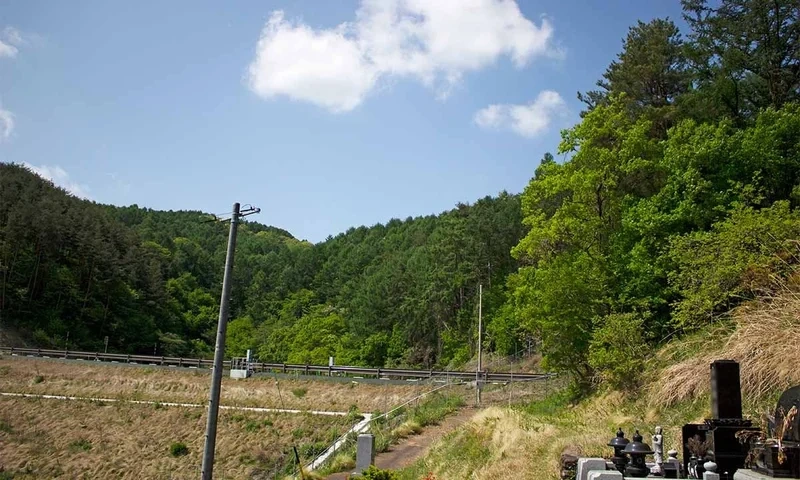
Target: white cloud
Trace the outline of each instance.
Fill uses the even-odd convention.
[[[8,139],[13,132],[15,124],[14,118],[14,114],[8,110],[3,109],[0,105],[0,143],[2,143]]]
[[[550,90],[544,90],[539,93],[534,101],[526,105],[508,104],[496,104],[490,105],[476,112],[473,118],[474,122],[482,128],[500,130],[511,130],[520,135],[530,138],[544,132],[550,125],[554,117],[563,116],[566,112],[566,104],[561,96],[557,92]]]
[[[516,67],[522,68],[536,56],[557,56],[561,52],[552,44],[553,28],[545,18],[538,25],[524,17],[515,0],[363,0],[353,20],[329,29],[315,29],[299,21],[291,22],[286,20],[282,11],[273,12],[262,32],[256,48],[256,56],[248,68],[247,80],[249,87],[263,98],[283,96],[316,104],[335,112],[349,111],[359,105],[378,85],[380,80],[395,77],[413,78],[436,90],[439,97],[445,97],[465,73],[486,68],[503,56],[508,56]]]
[[[24,44],[25,42],[18,30],[9,26],[4,29],[0,35],[0,57],[15,58],[18,53],[18,46]]]
[[[72,180],[67,172],[60,166],[53,166],[43,165],[38,167],[23,161],[24,166],[41,177],[52,182],[56,185],[64,189],[75,196],[86,199],[90,199],[89,193],[89,188]]]

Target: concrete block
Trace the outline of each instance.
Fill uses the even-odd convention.
[[[359,434],[357,440],[356,465],[355,473],[360,473],[374,463],[375,451],[375,446],[374,435],[370,434]]]
[[[616,470],[593,470],[588,472],[587,480],[623,480],[623,474]]]
[[[602,458],[584,458],[586,457],[578,459],[576,471],[576,480],[588,480],[588,473],[595,470],[602,471],[606,471],[606,460]]]
[[[230,378],[237,379],[244,379],[248,377],[248,371],[243,369],[234,369],[230,370]]]
[[[774,480],[774,477],[745,468],[741,468],[736,471],[733,476],[734,480]]]

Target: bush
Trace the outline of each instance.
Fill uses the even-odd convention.
[[[715,224],[711,231],[696,232],[673,239],[669,251],[671,259],[679,268],[669,276],[670,283],[683,297],[676,305],[674,318],[681,327],[691,329],[704,326],[716,314],[726,311],[740,302],[754,297],[760,292],[771,287],[776,277],[780,278],[793,269],[789,266],[797,261],[797,245],[795,241],[800,235],[800,213],[792,210],[788,202],[780,201],[767,208],[757,210],[747,207],[737,206],[726,219]]]
[[[42,383],[44,381],[44,377],[41,375],[36,375],[33,380],[33,383],[36,384]]]
[[[366,480],[398,480],[398,477],[395,471],[390,470],[383,470],[371,465],[370,467],[362,472],[362,478]]]
[[[627,313],[625,314],[612,314],[605,317],[603,326],[593,333],[589,348],[588,363],[595,370],[599,379],[615,389],[630,390],[639,385],[641,369],[647,350],[647,345],[643,337],[643,318],[637,314]]]
[[[170,453],[173,457],[177,457],[187,455],[189,452],[188,448],[186,444],[182,442],[173,442],[170,447]]]

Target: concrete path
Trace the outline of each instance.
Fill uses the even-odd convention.
[[[472,408],[462,408],[457,413],[446,418],[438,425],[428,426],[418,435],[410,436],[400,443],[392,446],[388,451],[376,455],[375,463],[378,468],[397,470],[408,466],[426,454],[434,442],[438,440],[470,420],[477,411]],[[328,480],[346,480],[351,472],[340,472],[327,477]]]

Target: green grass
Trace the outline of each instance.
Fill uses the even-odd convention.
[[[88,451],[92,449],[92,442],[86,439],[82,438],[72,442],[69,446],[69,449],[74,452],[84,451]]]
[[[189,454],[188,448],[186,444],[182,442],[173,442],[170,447],[170,453],[173,457],[177,457]]]
[[[12,426],[8,422],[4,420],[0,420],[0,432],[6,433],[10,434],[14,432]]]
[[[486,445],[485,433],[477,429],[466,428],[448,434],[433,449],[426,457],[419,460],[408,467],[397,472],[397,479],[402,480],[414,480],[426,478],[435,466],[430,463],[432,458],[434,462],[442,461],[458,469],[457,477],[462,478],[470,478],[474,472],[482,466],[490,459],[491,451]]]
[[[302,388],[297,388],[292,390],[292,394],[297,398],[301,399],[304,398],[307,393],[307,388],[301,387]]]
[[[543,417],[553,417],[558,415],[571,404],[575,401],[574,394],[567,389],[565,389],[553,393],[540,400],[534,401],[526,405],[516,406],[524,412],[528,414]]]
[[[430,425],[436,425],[446,416],[454,412],[460,407],[464,405],[464,401],[461,396],[449,395],[437,393],[427,396],[424,402],[410,410],[409,415],[409,419],[417,423],[422,427]]]

